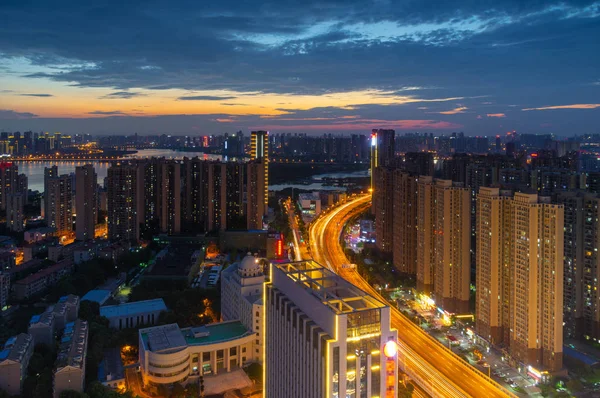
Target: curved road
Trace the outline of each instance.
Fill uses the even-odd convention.
[[[394,305],[390,305],[392,327],[398,330],[401,361],[405,363],[405,370],[413,380],[426,390],[433,391],[433,396],[448,397],[472,397],[479,398],[514,397],[515,395],[506,390],[482,373],[472,367],[426,333],[398,311]],[[366,209],[370,205],[371,195],[360,195],[332,209],[329,213],[322,215],[310,225],[310,245],[312,254],[315,260],[339,274],[351,283],[384,302],[387,301],[354,270],[342,268],[342,264],[349,263],[340,244],[340,237],[344,224],[351,218]]]

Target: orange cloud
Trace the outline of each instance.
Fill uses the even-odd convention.
[[[522,109],[523,111],[542,110],[546,110],[567,109],[593,109],[600,108],[600,104],[573,104],[571,105],[562,105],[552,106],[533,108],[528,108]]]
[[[503,113],[495,113],[493,114],[486,114],[487,117],[498,118],[503,118],[507,116]]]
[[[461,106],[448,111],[437,112],[440,114],[448,115],[452,115],[457,114],[464,113],[468,108],[464,106]]]

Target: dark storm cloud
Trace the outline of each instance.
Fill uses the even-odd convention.
[[[22,94],[18,94],[21,96],[34,97],[53,97],[53,95],[52,94],[40,93],[26,93]]]
[[[238,97],[232,96],[216,96],[204,95],[201,95],[197,96],[189,96],[179,97],[178,100],[183,101],[215,101],[226,100],[235,99]]]
[[[189,90],[230,90],[243,93],[282,93],[318,95],[355,90],[378,89],[397,95],[413,95],[422,98],[493,96],[498,107],[491,112],[471,103],[464,104],[476,115],[506,113],[506,120],[528,128],[537,128],[539,123],[529,116],[509,115],[508,104],[520,103],[525,108],[566,104],[596,103],[599,93],[597,67],[600,57],[597,39],[600,35],[600,5],[593,1],[490,0],[444,1],[366,1],[350,0],[264,1],[176,2],[111,1],[50,3],[40,0],[26,2],[10,0],[0,4],[0,54],[4,57],[24,57],[45,70],[27,75],[31,78],[49,79],[81,87],[108,87],[126,93],[131,89],[163,90],[173,88]],[[486,127],[479,122],[469,123],[474,114],[441,114],[449,120],[461,118],[475,130]],[[399,107],[374,106],[379,113],[393,120]],[[458,107],[453,104],[431,104],[429,112],[447,112]],[[402,113],[422,114],[421,103],[401,106]],[[600,120],[596,111],[590,110],[582,119],[591,125]],[[196,100],[224,100],[228,97],[196,96]],[[570,126],[566,120],[552,123],[559,127]],[[114,98],[131,98],[134,94],[121,94]],[[185,96],[180,100],[191,100],[195,96]]]

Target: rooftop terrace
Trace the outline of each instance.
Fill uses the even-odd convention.
[[[272,263],[273,267],[283,272],[297,284],[308,291],[337,314],[342,314],[378,308],[383,308],[387,306],[367,293],[359,289],[328,269],[322,266],[313,260],[306,261],[279,263]]]

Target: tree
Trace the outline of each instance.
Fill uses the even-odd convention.
[[[79,318],[89,322],[94,321],[96,317],[99,317],[99,307],[100,309],[99,303],[87,300],[85,300],[80,303],[79,314]]]
[[[177,383],[176,382],[173,386],[170,396],[172,398],[184,398],[186,397],[186,393],[185,389],[181,384]]]
[[[59,398],[90,398],[87,394],[73,390],[66,390],[62,392],[61,392],[59,396]]]
[[[566,384],[567,389],[572,393],[579,392],[581,392],[584,388],[583,384],[582,383],[579,379],[570,379]]]

